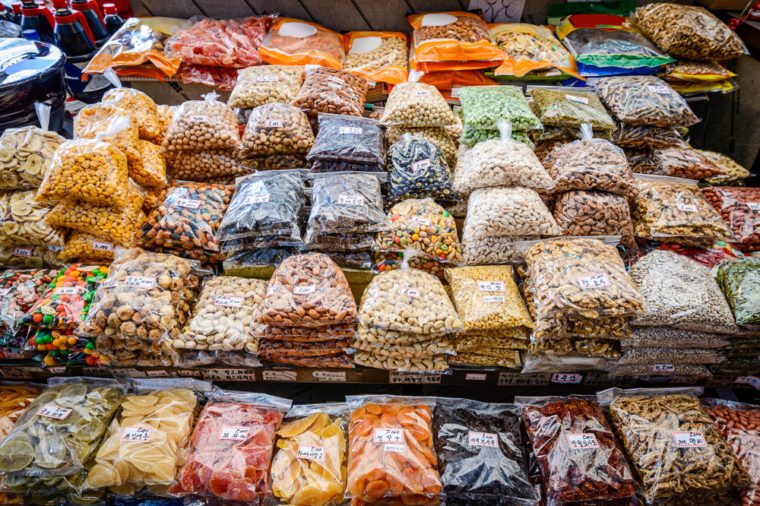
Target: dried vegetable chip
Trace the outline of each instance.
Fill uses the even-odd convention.
[[[66,140],[55,132],[49,132],[33,126],[26,127],[6,129],[0,138],[0,189],[4,190],[21,189],[36,189],[42,181],[50,166],[56,149]]]
[[[3,211],[4,206],[0,202],[0,243],[25,245],[30,244],[58,247],[63,246],[64,236],[63,231],[50,226],[45,220],[50,211],[50,208],[35,201],[36,192],[32,190],[27,191],[18,191],[7,194],[7,211]]]

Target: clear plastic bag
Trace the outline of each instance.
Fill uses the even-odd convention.
[[[254,167],[249,164],[247,160],[241,159],[239,151],[226,149],[224,150],[190,151],[180,151],[167,153],[166,159],[170,175],[174,180],[195,181],[208,181],[227,176],[237,177],[254,172]]]
[[[721,216],[724,221],[728,226],[733,236],[733,243],[740,249],[744,251],[760,250],[760,189],[756,188],[724,187],[708,187],[701,190],[704,196]]]
[[[437,399],[433,418],[436,451],[440,460],[439,465],[447,505],[499,505],[532,506],[538,504],[539,498],[529,479],[527,460],[524,455],[519,412],[515,406],[510,404],[491,404],[465,399]]]
[[[175,495],[193,495],[214,500],[238,501],[258,505],[271,493],[269,469],[275,438],[275,432],[291,404],[290,400],[259,393],[234,392],[215,389],[209,395],[209,401],[199,416],[193,435],[191,451],[179,475],[176,483],[169,491]]]
[[[733,184],[738,184],[750,176],[750,172],[744,167],[740,165],[729,157],[716,152],[703,150],[697,150],[704,156],[715,164],[722,168],[726,175],[717,176],[707,179],[706,182],[712,185]]]
[[[442,488],[440,476],[437,469],[437,459],[433,446],[432,411],[435,405],[432,399],[395,396],[347,396],[346,400],[352,412],[349,427],[349,445],[347,497],[359,502],[412,502],[416,504],[439,503]]]
[[[4,440],[10,432],[24,411],[40,394],[42,390],[42,386],[31,384],[9,384],[0,387],[0,441]]]
[[[26,331],[19,323],[23,317],[44,295],[48,290],[49,284],[57,274],[57,270],[42,269],[34,270],[6,269],[0,276],[0,293],[4,295],[0,300],[0,338],[2,343],[1,350],[8,353],[21,353],[26,346]]]
[[[663,149],[673,147],[684,147],[688,145],[677,128],[667,127],[635,126],[620,124],[617,127],[610,140],[619,147],[627,149],[641,149],[648,150]]]
[[[388,154],[390,189],[389,198],[393,201],[403,200],[407,198],[420,198],[447,199],[452,197],[451,174],[444,154],[434,143],[414,136],[410,134],[406,134],[390,146]]]
[[[573,57],[556,38],[552,30],[545,26],[522,23],[494,23],[489,26],[491,35],[497,45],[506,55],[505,62],[494,71],[497,76],[508,75],[517,77],[530,76],[544,77],[543,76],[562,78],[562,74],[577,75],[577,69]]]
[[[601,356],[591,356],[574,352],[571,344],[567,350],[557,351],[553,348],[547,351],[540,351],[533,349],[528,353],[523,355],[523,365],[521,371],[522,374],[543,373],[576,373],[580,371],[607,371],[614,362]]]
[[[551,214],[538,193],[531,189],[520,187],[508,187],[506,188],[487,188],[474,191],[469,198],[468,209],[463,232],[463,242],[470,244],[481,239],[506,237],[515,239],[529,237],[556,236],[562,233]]]
[[[533,98],[532,107],[544,127],[560,128],[565,132],[568,138],[577,138],[579,130],[582,124],[591,124],[595,137],[609,138],[615,129],[615,124],[596,94],[592,91],[553,87],[534,87],[527,90],[528,95]]]
[[[385,82],[394,85],[406,81],[408,76],[408,61],[407,36],[399,32],[380,32],[356,31],[345,34],[344,38],[347,51],[343,64],[344,69],[360,75],[371,81]]]
[[[403,334],[391,331],[384,331],[380,329],[366,329],[362,326],[352,342],[352,348],[379,357],[422,359],[432,360],[441,355],[455,355],[453,339],[448,336],[439,336],[420,341],[420,336],[412,334]]]
[[[318,66],[308,65],[305,69],[305,78],[302,86],[291,104],[313,116],[319,113],[329,113],[340,115],[362,116],[368,88],[368,81],[360,76],[344,71]]]
[[[36,199],[41,203],[55,203],[64,200],[70,201],[77,200],[100,206],[124,207],[126,200],[128,181],[127,157],[112,143],[97,140],[81,139],[64,142],[56,152],[53,161],[40,186]]]
[[[137,183],[146,188],[162,188],[167,184],[166,169],[166,162],[162,152],[160,146],[144,140],[140,140],[137,144],[137,149],[139,156],[138,160],[129,160],[128,165],[129,176]]]
[[[696,382],[700,380],[708,380],[713,378],[713,374],[706,366],[700,365],[674,363],[676,364],[665,364],[647,365],[643,364],[627,365],[612,365],[607,368],[609,376],[613,378],[621,376],[639,378],[655,378],[655,380],[665,377],[672,379],[674,378],[679,379],[681,383]]]
[[[460,98],[463,114],[463,122],[465,130],[469,128],[497,131],[499,122],[503,120],[511,122],[513,130],[522,132],[542,128],[541,122],[532,111],[520,87],[500,85],[496,86],[487,86],[465,87],[460,90]]]
[[[699,180],[717,176],[725,175],[725,171],[720,167],[712,162],[696,150],[688,147],[671,147],[667,148],[654,150],[651,154],[652,160],[657,165],[659,169],[657,173],[668,176]]]
[[[101,354],[101,360],[115,366],[170,366],[172,362],[171,342],[178,337],[186,321],[195,298],[199,280],[193,269],[194,265],[191,261],[170,255],[145,252],[139,249],[130,249],[121,253],[111,265],[109,275],[100,285],[93,299],[86,320],[79,330],[80,335],[97,338],[97,348]]]
[[[138,150],[139,134],[138,124],[130,112],[113,105],[99,103],[85,106],[74,119],[73,130],[75,139],[95,139],[109,142],[119,148],[127,158],[128,163],[140,163],[140,154]],[[122,124],[110,135],[104,138],[103,133],[107,131],[117,119]]]
[[[635,183],[639,191],[632,207],[635,233],[637,237],[662,241],[701,246],[710,245],[717,241],[729,241],[731,234],[729,229],[720,216],[699,191],[695,181],[683,179],[655,176],[637,175]]]
[[[547,506],[581,503],[588,501],[603,502],[629,500],[634,499],[636,483],[623,452],[618,446],[612,429],[602,409],[593,397],[573,396],[569,397],[516,397],[515,403],[522,407],[522,418],[529,443],[529,447],[540,475]]]
[[[414,59],[419,62],[464,61],[477,60],[492,61],[496,64],[503,59],[504,55],[492,41],[487,25],[479,13],[459,11],[412,14],[408,16],[408,20],[414,30],[412,44]]]
[[[279,242],[283,245],[295,245],[303,242],[299,225],[299,217],[305,204],[305,182],[302,173],[297,171],[255,173],[238,179],[234,195],[217,233],[217,238],[222,245],[223,250],[228,251],[226,243],[231,240],[245,238],[258,238],[269,243]]]
[[[646,311],[632,322],[637,326],[670,326],[693,331],[713,333],[729,333],[737,331],[731,311],[718,285],[715,281],[708,268],[685,256],[667,250],[655,250],[639,259],[632,267],[630,273],[633,280],[646,302]]]
[[[463,325],[441,282],[434,275],[415,269],[403,268],[398,270],[383,272],[374,277],[363,294],[359,310],[359,321],[364,326],[408,333],[434,335],[454,333],[463,330]]]
[[[130,393],[123,402],[118,416],[109,427],[107,435],[94,458],[94,464],[89,470],[86,483],[88,488],[99,489],[108,488],[117,495],[133,496],[147,486],[148,492],[160,492],[173,483],[186,458],[195,417],[200,407],[198,395],[212,387],[209,383],[186,378],[159,380],[135,380],[133,385],[135,393]]]
[[[747,476],[716,428],[710,416],[701,407],[697,396],[701,389],[644,389],[622,390],[615,388],[597,393],[601,405],[608,405],[612,423],[642,483],[644,501],[649,505],[675,498],[699,501],[699,497],[709,493],[724,492],[748,482]]]
[[[269,103],[290,103],[296,96],[304,80],[304,68],[299,66],[265,65],[245,68],[238,71],[238,79],[227,103],[230,107],[244,109],[252,109]]]
[[[319,129],[313,145],[306,158],[309,162],[321,162],[325,165],[319,171],[350,171],[354,165],[357,170],[378,171],[384,170],[385,162],[384,127],[376,121],[371,119],[330,114],[319,114]],[[314,171],[319,168],[315,164]]]
[[[63,232],[50,226],[45,220],[50,211],[49,207],[37,203],[35,199],[36,194],[34,190],[10,192],[5,195],[0,195],[0,243],[5,245],[16,244],[24,245],[37,244],[58,247],[63,246],[64,240]],[[6,205],[2,203],[3,197],[7,198]]]
[[[268,325],[279,326],[316,327],[353,322],[356,318],[356,305],[349,285],[341,269],[325,255],[318,253],[312,253],[301,255],[295,255],[284,260],[277,268],[270,279],[267,293],[263,301],[259,321]]]
[[[62,260],[68,262],[72,261],[102,263],[108,264],[113,261],[115,244],[111,242],[100,240],[97,237],[87,233],[78,231],[74,231],[69,234],[64,247],[60,254]]]
[[[674,348],[674,349],[687,348],[691,347],[705,349],[719,349],[728,347],[730,343],[723,335],[717,334],[705,333],[667,327],[639,327],[633,329],[633,334],[631,338],[623,343],[623,347],[635,348],[640,347]]]
[[[713,350],[706,350],[697,348],[693,345],[689,345],[680,349],[666,348],[659,348],[645,347],[626,349],[618,360],[616,364],[620,366],[631,365],[650,365],[655,369],[668,369],[670,365],[714,365],[723,363],[725,358],[721,352]]]
[[[307,231],[307,236],[306,240],[309,250],[314,251],[322,251],[332,258],[332,254],[336,253],[367,252],[371,251],[375,244],[375,238],[373,233],[326,234]],[[341,263],[334,259],[339,266]],[[372,264],[370,257],[370,267]]]
[[[383,124],[404,127],[446,127],[457,123],[456,117],[445,99],[435,87],[426,84],[415,82],[405,82],[394,86],[387,100],[381,121]]]
[[[678,127],[689,127],[700,121],[698,117],[693,113],[686,101],[663,80],[653,76],[627,76],[602,78],[594,82],[593,86],[606,106],[621,123],[632,126]]]
[[[405,134],[409,134],[428,141],[436,145],[443,153],[450,167],[455,167],[457,160],[457,147],[452,137],[444,127],[421,127],[389,126],[386,132],[386,142],[390,145],[396,142]]]
[[[56,133],[47,131],[36,127],[27,127],[6,129],[0,138],[0,190],[27,189],[37,189],[51,165],[55,151],[66,140]]]
[[[314,140],[314,136],[306,114],[294,106],[278,103],[272,103],[256,107],[251,111],[242,140],[242,146],[241,154],[246,157],[255,156],[268,156],[280,154],[306,154],[312,147]]]
[[[739,36],[709,11],[701,7],[663,3],[657,3],[637,8],[632,20],[640,30],[660,48],[677,58],[697,61],[726,60],[738,57],[747,52]]]
[[[44,266],[60,266],[61,262],[57,251],[53,251],[44,246],[23,245],[19,246],[0,247],[0,266],[10,267],[12,266],[26,268],[40,268]]]
[[[596,191],[569,191],[560,194],[555,202],[553,215],[558,225],[562,230],[563,235],[574,236],[597,236],[620,235],[622,244],[631,247],[635,246],[634,236],[629,204],[625,197],[609,193]]]
[[[302,65],[313,64],[336,69],[342,68],[342,61],[345,55],[343,41],[341,35],[316,23],[285,17],[281,17],[276,20],[259,50],[262,59],[268,63],[282,65]]]
[[[738,325],[760,325],[760,266],[760,259],[748,258],[721,261],[715,268],[714,275],[726,298]]]
[[[144,92],[131,88],[118,87],[108,91],[103,95],[102,104],[112,105],[128,112],[132,117],[137,125],[139,132],[139,138],[155,142],[162,134],[161,123],[158,112],[158,107],[152,99]]]
[[[217,101],[215,93],[210,93],[201,100],[194,100],[185,102],[178,107],[174,114],[164,139],[163,146],[166,151],[204,151],[216,149],[240,149],[241,145],[236,115],[229,106],[221,102]]]

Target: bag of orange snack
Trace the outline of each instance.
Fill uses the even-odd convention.
[[[493,43],[486,22],[478,15],[470,12],[454,11],[445,12],[412,14],[407,19],[414,29],[413,38],[414,58],[416,62],[465,61],[477,60],[499,62],[504,59],[504,53]]]
[[[315,23],[291,18],[278,18],[259,48],[259,56],[266,62],[273,65],[301,65],[314,64],[341,70],[344,54],[343,39],[340,34]]]
[[[347,396],[346,401],[350,408],[347,498],[352,499],[352,504],[376,503],[393,504],[437,505],[441,503],[442,484],[437,467],[437,458],[433,446],[432,413],[435,403],[433,399],[398,396]]]
[[[408,55],[407,36],[399,32],[388,32],[356,31],[346,33],[344,37],[346,53],[343,65],[343,69],[362,76],[370,81],[385,82],[391,84],[397,84],[407,80]]]

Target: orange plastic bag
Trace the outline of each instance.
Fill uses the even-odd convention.
[[[451,90],[455,87],[470,86],[497,85],[497,82],[485,76],[481,70],[467,70],[463,71],[443,71],[424,73],[411,72],[410,80],[419,82],[431,85],[442,91],[445,90]]]
[[[504,53],[493,43],[486,23],[479,15],[467,12],[456,11],[434,13],[414,14],[408,16],[408,20],[414,29],[413,36],[414,59],[418,62],[467,61],[475,60],[501,62],[504,58]]]
[[[389,32],[357,31],[344,34],[346,54],[343,64],[343,69],[362,76],[371,81],[384,82],[391,84],[397,84],[407,80],[408,55],[407,36],[399,32]]]
[[[535,71],[543,71],[551,69],[583,79],[578,73],[575,61],[569,51],[563,46],[550,29],[544,26],[521,23],[500,23],[490,25],[490,32],[497,45],[505,54],[505,61],[493,72],[498,76],[504,75],[520,77]]]
[[[266,62],[270,64],[289,65],[300,65],[315,64],[336,69],[342,69],[342,61],[344,56],[343,39],[340,34],[315,23],[289,18],[278,18],[259,48],[259,56]]]
[[[479,60],[469,61],[452,61],[430,62],[418,62],[412,53],[410,59],[409,68],[414,71],[427,72],[450,71],[475,70],[481,70],[494,67],[501,62],[495,61],[483,61]]]
[[[430,399],[426,399],[398,396],[347,396],[346,400],[352,411],[349,428],[349,451],[347,496],[353,498],[353,505],[366,503],[432,505],[440,503],[442,486],[437,466],[437,458],[433,448],[432,413],[433,404]]]

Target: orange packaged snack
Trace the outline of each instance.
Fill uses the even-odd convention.
[[[408,20],[414,29],[413,38],[414,59],[417,63],[451,61],[459,62],[475,60],[501,62],[504,58],[504,53],[492,42],[488,27],[483,19],[477,14],[459,11],[416,14],[408,15]]]
[[[346,53],[343,68],[353,73],[360,75],[370,81],[386,82],[394,85],[407,80],[408,55],[407,42],[407,36],[399,32],[354,31],[344,35]]]
[[[375,504],[392,505],[436,505],[441,503],[441,480],[437,468],[437,458],[433,448],[432,416],[433,402],[429,399],[398,396],[347,396],[346,400],[352,411],[349,428],[349,449],[347,497],[351,497],[353,505]]]
[[[283,17],[277,19],[259,49],[259,56],[266,62],[273,65],[301,65],[314,64],[336,69],[341,69],[344,55],[343,40],[341,35],[318,24],[306,21]]]

